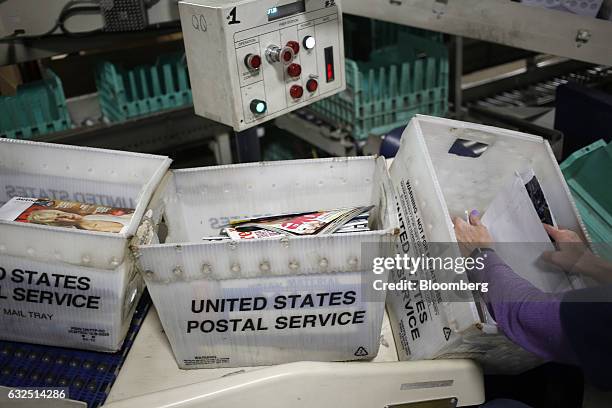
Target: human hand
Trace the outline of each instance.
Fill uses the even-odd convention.
[[[456,237],[460,247],[461,252],[466,256],[471,255],[474,250],[478,248],[491,247],[493,240],[487,228],[482,224],[478,210],[473,210],[469,216],[469,223],[459,217],[455,217],[453,221]]]
[[[560,229],[547,224],[543,224],[546,231],[557,243],[558,251],[546,251],[542,254],[542,258],[548,262],[570,272],[583,274],[603,283],[608,283],[612,282],[612,265],[608,263],[591,252],[578,234],[570,230]]]

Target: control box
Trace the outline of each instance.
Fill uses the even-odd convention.
[[[345,90],[344,45],[340,0],[186,0],[179,3],[179,7],[195,110],[197,114],[233,127],[237,131],[244,130]]]

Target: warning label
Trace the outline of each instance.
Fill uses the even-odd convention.
[[[225,364],[230,364],[230,357],[204,356],[194,356],[194,359],[189,359],[183,360],[184,365],[187,366],[212,365]]]
[[[398,347],[406,356],[420,355],[430,349],[435,348],[436,338],[443,342],[445,338],[448,342],[452,332],[443,331],[444,337],[438,335],[444,326],[441,322],[441,313],[442,295],[441,290],[430,289],[423,289],[418,283],[413,290],[391,291],[388,299],[392,306],[392,323],[398,335]],[[405,254],[412,258],[433,256],[431,252],[438,251],[438,247],[430,243],[426,233],[426,229],[417,204],[417,199],[410,179],[404,178],[398,183],[396,200],[400,232],[397,252]],[[436,284],[438,280],[437,273],[432,264],[424,263],[421,267],[413,269],[412,274],[405,269],[398,268],[390,273],[390,281],[395,282],[424,280]]]
[[[403,252],[413,257],[430,257],[430,250],[429,245],[423,224],[417,205],[413,189],[409,180],[405,179],[400,182],[400,189],[397,202],[398,215],[400,228],[400,245]],[[419,292],[426,302],[428,306],[430,318],[432,314],[439,315],[439,305],[442,301],[441,290],[428,290]],[[426,266],[418,271],[419,278],[437,283],[437,277],[434,269]]]
[[[69,334],[73,334],[80,335],[81,341],[95,343],[97,337],[107,337],[111,335],[106,329],[86,328],[76,327],[72,326],[68,331]]]

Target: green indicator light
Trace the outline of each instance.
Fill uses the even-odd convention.
[[[259,115],[265,113],[267,109],[267,105],[265,101],[256,99],[255,99],[251,101],[250,106],[250,110],[255,114]]]

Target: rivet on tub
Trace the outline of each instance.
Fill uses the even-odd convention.
[[[230,241],[228,245],[229,245],[230,250],[236,250],[237,246],[236,241]]]
[[[183,249],[181,245],[176,245],[175,248],[176,251],[180,253],[180,251],[181,253]]]
[[[88,255],[83,255],[82,258],[82,263],[85,264],[89,264],[91,261],[91,257]]]
[[[203,265],[202,263],[201,272],[202,274],[207,276],[211,274],[212,272],[212,267],[210,264],[204,263]]]
[[[325,269],[328,267],[329,263],[327,259],[327,258],[324,257],[319,260],[319,264],[320,268]]]
[[[284,236],[286,237],[281,238],[280,241],[281,245],[286,248],[290,247],[289,246],[289,241],[288,237]]]
[[[268,261],[262,261],[259,266],[260,271],[263,273],[267,273],[271,270],[270,265]]]
[[[289,268],[294,271],[298,269],[299,267],[299,262],[295,261],[297,260],[293,260],[289,262]]]
[[[181,277],[183,274],[183,270],[181,266],[177,265],[173,270],[173,274],[177,277]]]
[[[241,269],[240,265],[237,263],[233,263],[231,266],[231,271],[235,274],[236,274],[240,273]]]
[[[29,247],[26,251],[28,255],[33,256],[35,252],[33,248]]]
[[[4,244],[0,244],[0,252],[5,252],[6,250],[6,246]]]
[[[357,257],[352,256],[354,257],[350,257],[348,261],[349,266],[353,268],[357,267],[359,262],[357,258]]]
[[[116,267],[119,266],[119,261],[116,257],[112,257],[110,260],[110,264],[112,267]]]

